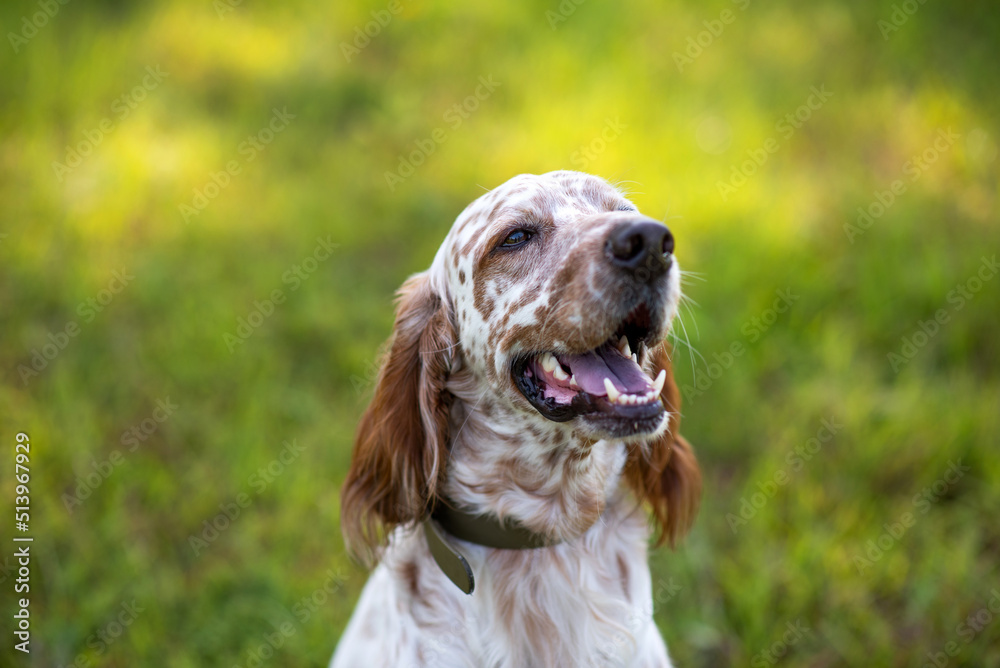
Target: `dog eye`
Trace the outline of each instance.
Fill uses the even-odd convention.
[[[521,229],[517,229],[508,234],[508,235],[499,246],[509,248],[513,248],[521,246],[527,242],[533,235],[533,233],[527,230]]]

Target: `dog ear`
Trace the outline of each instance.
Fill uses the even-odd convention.
[[[656,546],[666,541],[672,548],[687,532],[693,523],[699,506],[701,491],[701,474],[692,448],[679,433],[680,413],[680,394],[673,376],[668,344],[665,342],[651,351],[654,378],[662,370],[666,370],[666,380],[660,396],[668,415],[669,423],[663,434],[642,447],[632,447],[629,453],[624,474],[639,501],[648,503],[659,533]]]
[[[456,338],[445,300],[433,291],[425,271],[408,279],[397,293],[396,319],[387,355],[379,373],[373,398],[360,422],[355,440],[351,466],[344,483],[341,498],[341,524],[348,550],[370,565],[394,527],[424,519],[431,508],[443,478],[449,440],[448,427],[451,397],[445,388]]]

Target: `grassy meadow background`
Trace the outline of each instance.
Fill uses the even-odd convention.
[[[685,396],[683,430],[699,454],[706,481],[702,512],[686,544],[652,556],[656,618],[678,666],[1000,666],[1000,342],[1000,282],[989,262],[999,252],[1000,14],[992,2],[585,2],[473,3],[425,2],[52,2],[14,1],[0,9],[0,393],[3,641],[0,663],[13,666],[325,666],[367,576],[343,554],[338,499],[357,419],[368,399],[379,347],[391,331],[393,291],[408,274],[426,267],[457,214],[477,195],[519,173],[576,168],[624,183],[643,212],[670,222],[692,301],[677,348],[677,375]],[[14,435],[23,430],[31,437],[31,655],[12,650]]]

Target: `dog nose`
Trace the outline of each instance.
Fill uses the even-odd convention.
[[[617,225],[608,236],[605,247],[610,261],[615,265],[635,273],[644,268],[649,272],[649,277],[654,278],[663,274],[670,266],[674,249],[674,239],[668,228],[660,222],[649,219],[645,219]]]

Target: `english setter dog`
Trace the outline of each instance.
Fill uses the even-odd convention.
[[[477,199],[458,217],[427,271],[411,276],[400,289],[394,330],[371,402],[359,425],[350,469],[342,490],[342,526],[348,548],[366,563],[377,563],[334,655],[331,668],[670,666],[666,647],[653,621],[652,589],[646,549],[651,532],[673,545],[692,525],[700,497],[701,477],[693,452],[678,432],[680,401],[664,339],[679,306],[680,284],[672,234],[664,224],[640,214],[623,194],[602,179],[578,172],[561,171],[518,176]]]

